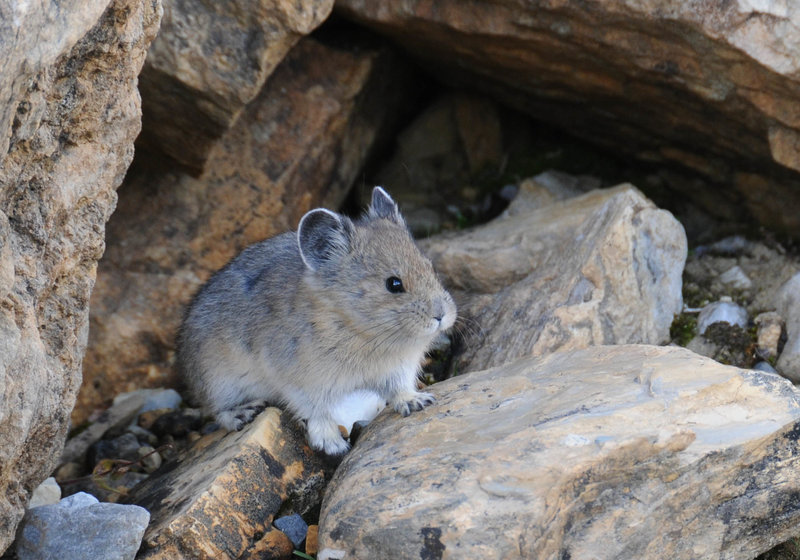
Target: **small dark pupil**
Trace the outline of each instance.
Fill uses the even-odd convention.
[[[405,291],[402,281],[398,278],[393,276],[386,280],[386,286],[387,290],[391,293],[401,293]]]

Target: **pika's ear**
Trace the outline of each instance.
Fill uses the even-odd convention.
[[[315,209],[306,213],[299,222],[297,234],[299,248],[302,260],[309,269],[316,270],[323,264],[346,254],[350,251],[354,227],[350,219],[325,209]]]
[[[404,225],[405,223],[400,213],[398,206],[388,193],[381,186],[376,186],[373,190],[371,204],[367,212],[371,218],[385,218],[390,219]]]

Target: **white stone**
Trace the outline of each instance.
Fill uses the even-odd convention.
[[[61,489],[54,477],[49,477],[42,482],[34,491],[27,507],[29,509],[40,506],[58,503],[61,498]]]
[[[721,274],[719,280],[727,287],[739,290],[745,290],[752,287],[753,283],[740,266],[736,265]]]
[[[708,327],[713,324],[719,322],[723,322],[733,326],[746,327],[748,318],[746,310],[738,304],[728,301],[717,301],[703,307],[698,317],[697,328],[699,334],[704,334]]]

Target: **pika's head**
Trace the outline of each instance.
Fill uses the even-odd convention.
[[[304,280],[321,302],[328,302],[327,308],[335,310],[342,327],[355,335],[379,342],[382,347],[409,345],[426,348],[436,336],[453,325],[456,317],[456,307],[451,296],[442,286],[429,260],[418,249],[394,200],[381,187],[374,187],[370,206],[363,216],[354,221],[346,217],[324,209],[311,210],[301,219],[297,234],[300,253],[306,268]]]

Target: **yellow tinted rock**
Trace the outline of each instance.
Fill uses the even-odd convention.
[[[304,435],[294,427],[286,414],[275,408],[268,408],[241,432],[209,434],[169,467],[160,469],[161,476],[152,477],[137,488],[127,501],[143,506],[151,512],[151,522],[145,535],[139,558],[156,559],[192,558],[196,560],[226,558],[250,558],[269,550],[284,550],[285,544],[271,527],[272,519],[285,500],[291,500],[293,510],[302,513],[319,503],[324,482],[322,459],[313,453],[305,443]]]

